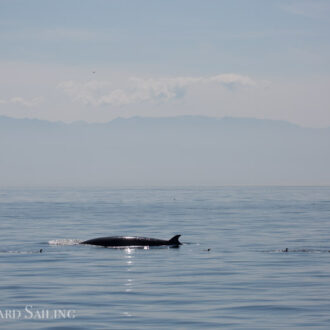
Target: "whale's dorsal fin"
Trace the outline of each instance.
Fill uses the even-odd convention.
[[[168,242],[171,244],[176,245],[181,245],[180,241],[179,243],[179,237],[182,235],[175,235],[175,236],[171,238]]]

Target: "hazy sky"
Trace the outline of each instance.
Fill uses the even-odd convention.
[[[0,115],[20,118],[25,117],[51,120],[105,122],[117,117],[144,116],[164,116],[191,115],[247,117],[288,120],[304,126],[317,127],[330,126],[330,0],[248,0],[209,1],[161,0],[118,1],[104,0],[28,0],[0,0]]]

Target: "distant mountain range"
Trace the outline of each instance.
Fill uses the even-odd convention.
[[[40,185],[47,186],[80,186],[91,185],[96,186],[205,185],[330,185],[330,128],[324,129],[303,128],[283,121],[264,120],[241,118],[226,118],[220,119],[204,117],[185,116],[164,118],[145,118],[137,117],[126,119],[119,118],[105,124],[91,124],[80,122],[69,124],[37,120],[0,117],[0,186],[13,186]]]

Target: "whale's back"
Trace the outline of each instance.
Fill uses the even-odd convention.
[[[178,239],[182,235],[177,235],[168,240],[164,240],[152,238],[145,237],[129,236],[119,236],[101,237],[88,240],[81,243],[82,244],[97,245],[106,247],[111,246],[115,247],[118,246],[153,246],[172,245],[176,246],[181,244]]]

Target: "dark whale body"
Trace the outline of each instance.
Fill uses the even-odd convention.
[[[181,245],[178,238],[182,235],[177,235],[168,240],[164,240],[152,238],[142,237],[119,236],[103,237],[93,239],[82,242],[79,244],[99,245],[97,246],[112,247],[135,246],[177,246]]]

